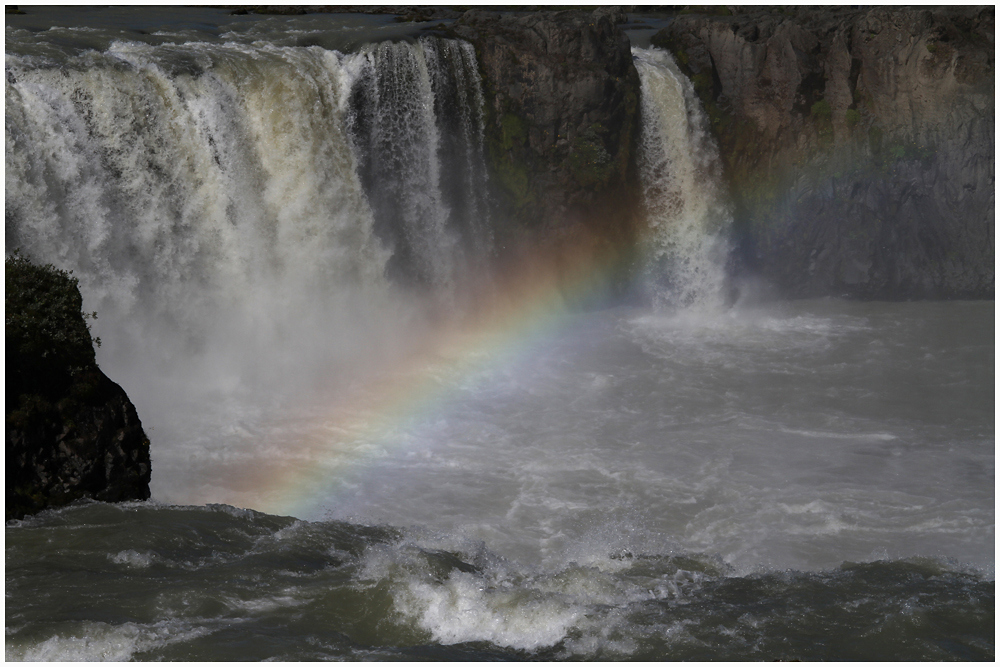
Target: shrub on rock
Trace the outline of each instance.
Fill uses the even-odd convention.
[[[135,410],[124,391],[97,367],[93,344],[101,341],[92,338],[84,314],[77,279],[51,265],[39,266],[16,253],[5,260],[6,413],[6,519],[16,519],[45,508],[63,505],[81,498],[112,501],[148,499],[150,474],[149,443]]]

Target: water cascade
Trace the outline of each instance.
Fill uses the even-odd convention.
[[[6,191],[6,247],[75,272],[88,310],[100,313],[93,329],[105,342],[101,363],[123,385],[166,445],[153,454],[158,473],[153,487],[184,498],[190,462],[237,458],[263,465],[271,448],[241,443],[228,447],[206,443],[204,436],[241,417],[252,420],[321,386],[341,386],[345,378],[404,353],[423,320],[422,303],[438,304],[435,317],[454,315],[463,296],[486,288],[485,264],[492,250],[482,145],[482,92],[473,50],[465,43],[426,37],[418,42],[383,42],[350,54],[313,47],[199,43],[159,46],[114,41],[104,52],[7,56]],[[217,487],[235,472],[204,468],[198,486]],[[201,426],[178,432],[178,412]],[[232,407],[212,416],[200,406],[209,402]],[[402,294],[420,287],[423,300]]]
[[[367,47],[360,55],[362,66],[353,94],[352,133],[359,157],[359,167],[376,219],[376,229],[392,251],[388,273],[406,282],[453,290],[456,282],[489,255],[491,248],[485,167],[482,154],[483,100],[474,51],[467,42],[425,38],[416,43],[384,42]]]
[[[75,271],[92,309],[130,323],[132,342],[149,336],[232,347],[232,335],[252,331],[255,345],[268,346],[288,331],[266,331],[274,325],[337,310],[361,293],[385,292],[387,275],[398,286],[424,285],[443,298],[454,298],[457,279],[489,257],[492,247],[482,146],[482,91],[470,44],[426,38],[418,43],[384,42],[347,56],[325,49],[198,44],[164,47],[118,42],[105,52],[89,51],[63,62],[13,56],[7,58],[7,246]],[[163,359],[184,351],[162,341],[155,347]],[[225,321],[225,331],[207,331]]]
[[[682,307],[717,308],[724,303],[725,267],[728,234],[731,218],[725,201],[718,150],[708,129],[708,122],[691,82],[681,73],[669,52],[654,48],[633,48],[633,56],[642,84],[641,110],[642,120],[639,159],[643,199],[650,229],[647,244],[646,278],[655,303],[663,307]]]
[[[384,291],[384,266],[388,255],[374,235],[372,214],[360,183],[344,120],[348,109],[349,69],[338,54],[320,49],[261,48],[202,44],[167,47],[117,43],[105,52],[90,51],[61,62],[39,62],[36,58],[7,56],[6,196],[7,246],[76,272],[89,307],[117,324],[100,332],[119,350],[139,344],[142,354],[174,359],[208,346],[223,354],[239,340],[242,354],[253,358],[311,315],[350,300],[352,291]]]

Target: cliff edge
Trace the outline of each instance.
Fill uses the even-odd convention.
[[[734,16],[681,15],[653,38],[653,44],[671,50],[683,71],[691,78],[711,118],[735,203],[741,262],[791,296],[840,295],[864,298],[994,298],[994,9],[990,7],[884,8],[802,8],[737,8]]]

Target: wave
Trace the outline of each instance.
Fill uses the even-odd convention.
[[[338,522],[309,522],[225,506],[184,507],[147,503],[84,503],[10,523],[6,529],[7,570],[6,657],[11,660],[411,659],[868,660],[993,659],[994,585],[990,573],[951,562],[919,557],[851,563],[823,572],[761,571],[741,576],[712,555],[693,553],[633,553],[623,549],[544,570],[499,557],[486,544],[421,531]],[[79,613],[99,603],[100,613]]]

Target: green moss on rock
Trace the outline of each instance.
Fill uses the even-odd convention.
[[[573,142],[569,158],[569,167],[573,176],[581,186],[591,189],[601,189],[607,186],[609,181],[616,172],[616,167],[609,152],[605,148],[599,136],[604,132],[601,124],[594,124]]]
[[[501,146],[504,150],[508,151],[517,146],[523,146],[527,139],[527,129],[525,123],[522,118],[514,114],[508,113],[503,116],[501,120]]]
[[[532,203],[536,200],[529,176],[529,171],[526,165],[508,156],[504,156],[494,162],[493,172],[510,196],[515,207],[520,208]]]
[[[692,84],[699,95],[699,97],[703,98],[711,94],[713,83],[711,73],[706,71],[704,71],[691,77]]]
[[[834,137],[832,119],[832,110],[831,106],[827,100],[822,99],[811,105],[810,114],[815,124],[821,147],[828,148],[832,145]]]

